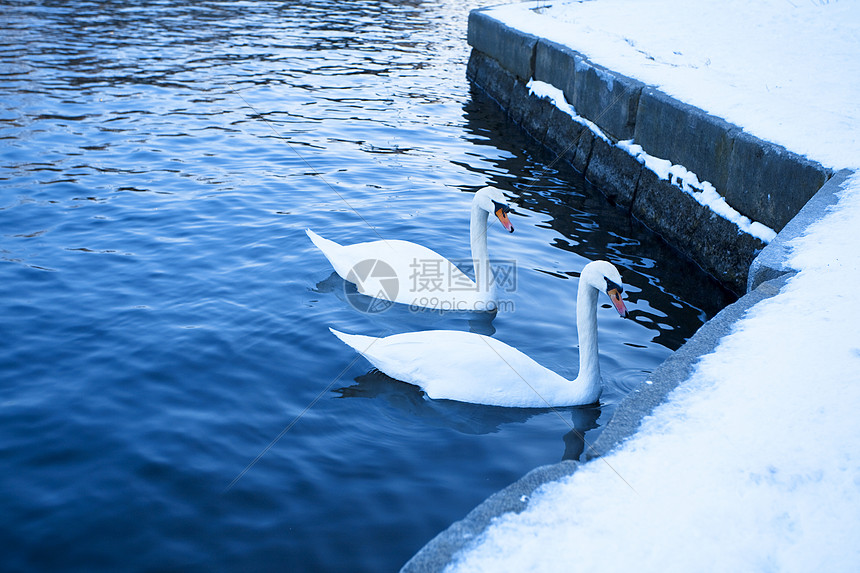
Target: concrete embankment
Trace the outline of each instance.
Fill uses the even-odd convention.
[[[588,447],[586,455],[592,461],[584,463],[600,463],[596,458],[602,456],[635,432],[643,418],[662,402],[666,395],[688,376],[699,356],[713,350],[720,338],[729,333],[736,320],[754,304],[777,293],[787,277],[781,277],[763,284],[757,289],[726,308],[701,328],[690,341],[654,372],[648,381],[624,400],[596,442]],[[544,483],[561,479],[574,473],[582,463],[568,460],[535,469],[513,484],[491,496],[461,520],[453,524],[423,547],[402,569],[403,573],[425,573],[442,571],[454,558],[459,551],[465,548],[489,526],[493,518],[509,512],[519,513],[525,509],[533,492]]]
[[[646,381],[627,396],[617,408],[612,418],[595,442],[586,446],[585,462],[565,461],[537,468],[516,482],[487,499],[461,520],[456,522],[425,545],[402,569],[403,573],[435,572],[443,570],[454,558],[457,552],[465,548],[489,526],[493,518],[508,512],[520,512],[524,510],[532,493],[544,483],[561,479],[574,473],[582,463],[600,463],[597,459],[611,451],[636,432],[644,418],[663,402],[671,391],[690,377],[699,358],[713,351],[723,337],[730,333],[739,319],[753,306],[778,293],[790,276],[798,271],[790,266],[788,243],[805,232],[806,228],[820,219],[828,207],[835,204],[842,185],[853,172],[847,169],[838,172],[828,181],[754,261],[749,273],[750,292],[724,309],[704,325],[687,343],[656,369]]]
[[[702,190],[713,189],[736,214],[779,233],[833,174],[827,167],[746,133],[743,129],[675,99],[654,88],[591,62],[586,56],[571,49],[509,27],[481,9],[469,14],[468,42],[473,48],[467,71],[468,78],[493,98],[523,130],[582,173],[611,199],[738,294],[746,292],[747,273],[753,260],[766,244],[760,235],[748,232],[704,202]],[[579,118],[575,118],[528,87],[529,81],[545,82],[560,90]],[[651,169],[645,156],[669,167],[665,173]],[[636,156],[630,152],[630,139],[645,152]]]
[[[774,295],[797,270],[791,267],[789,243],[823,216],[852,172],[848,169],[836,172],[776,145],[751,136],[741,128],[670,97],[653,88],[590,62],[587,57],[570,49],[508,27],[479,9],[470,14],[468,39],[473,49],[467,73],[470,80],[493,98],[526,132],[581,172],[620,205],[743,297],[710,320],[680,349],[651,374],[648,380],[624,399],[597,440],[586,451],[587,462],[565,461],[536,469],[493,496],[434,538],[401,569],[405,572],[441,571],[500,514],[524,511],[533,492],[543,484],[573,474],[582,463],[594,463],[635,433],[643,420],[675,388],[689,378],[700,357],[713,351],[749,308]],[[778,233],[766,242],[696,199],[696,188],[688,183],[708,181],[734,210]],[[648,155],[682,167],[674,173],[696,173],[696,178],[666,177],[649,167],[642,154],[631,154],[631,139]],[[534,80],[555,86],[576,111],[576,118],[527,86]]]

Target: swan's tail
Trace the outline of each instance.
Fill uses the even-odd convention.
[[[324,255],[329,261],[340,276],[345,279],[349,271],[350,265],[344,264],[343,257],[343,246],[333,241],[324,238],[307,228],[306,233],[314,244]]]
[[[306,229],[306,233],[313,243],[328,257],[328,253],[332,252],[341,246],[335,242],[322,237],[310,229]]]
[[[362,354],[372,346],[379,339],[375,337],[362,335],[348,334],[329,328],[332,333],[343,342],[358,352]]]

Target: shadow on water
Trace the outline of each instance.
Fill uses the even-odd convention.
[[[421,423],[429,426],[454,429],[461,433],[478,435],[497,432],[502,424],[521,423],[543,411],[534,409],[508,408],[479,405],[448,400],[430,400],[419,387],[396,380],[375,369],[355,378],[355,384],[335,390],[342,398],[381,399],[404,415]]]
[[[355,384],[336,389],[341,398],[358,398],[382,400],[401,415],[429,426],[453,429],[461,433],[478,435],[499,432],[501,425],[524,423],[532,417],[552,412],[564,419],[570,429],[563,437],[564,449],[561,459],[579,459],[586,447],[586,434],[597,427],[602,408],[598,405],[578,407],[545,409],[533,408],[513,408],[479,405],[448,400],[432,400],[418,387],[392,378],[376,369],[355,378]]]
[[[561,460],[579,460],[586,449],[586,444],[592,441],[590,438],[586,441],[586,436],[588,432],[598,427],[598,420],[601,415],[601,410],[599,406],[586,406],[578,408],[572,408],[568,410],[571,418],[571,430],[563,436],[563,440],[565,447]]]

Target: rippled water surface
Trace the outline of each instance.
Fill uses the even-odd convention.
[[[4,570],[299,570],[380,571],[397,569],[430,538],[488,496],[536,466],[578,456],[605,424],[618,401],[728,300],[721,289],[523,135],[465,79],[467,4],[452,0],[259,2],[107,1],[20,1],[0,4],[0,458],[0,567]],[[505,409],[427,400],[417,388],[383,377],[327,332],[329,327],[375,335],[429,328],[489,331],[566,376],[575,377],[578,357],[574,312],[577,272],[594,258],[608,258],[621,268],[634,320],[621,321],[606,304],[599,312],[601,359],[606,386],[601,407],[553,411]],[[490,253],[518,263],[512,309],[494,318],[412,313],[401,307],[365,315],[349,305],[342,282],[304,234],[306,227],[345,243],[384,237],[418,241],[452,257],[467,257],[470,194],[488,183],[505,190],[514,206],[514,235],[490,226]]]

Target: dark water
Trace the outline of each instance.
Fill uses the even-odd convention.
[[[526,139],[465,81],[467,5],[454,1],[181,2],[6,1],[0,4],[0,455],[0,570],[380,571],[397,569],[430,538],[488,496],[536,466],[578,456],[605,424],[617,402],[727,301],[725,292]],[[326,329],[375,334],[442,327],[490,331],[564,375],[576,375],[575,278],[586,261],[605,257],[621,267],[635,321],[600,310],[601,361],[607,385],[602,407],[539,411],[482,407],[425,399],[417,389],[373,373]],[[490,228],[490,254],[518,262],[512,311],[487,320],[403,310],[368,316],[351,308],[328,264],[303,233],[309,227],[342,243],[383,237],[416,240],[454,257],[467,257],[469,194],[487,183],[506,190],[515,205],[514,236]]]

